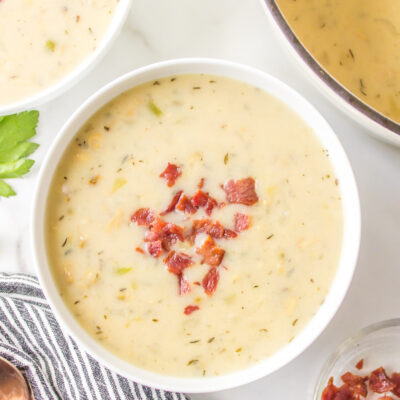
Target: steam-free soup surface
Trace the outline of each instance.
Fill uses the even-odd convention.
[[[113,16],[118,0],[1,0],[0,8],[0,106],[14,102],[35,94],[45,89],[59,81],[76,67],[97,48],[103,37]]]
[[[394,0],[276,0],[279,6],[296,34],[311,53],[335,78],[358,97],[386,116],[400,123],[400,18],[400,1]]]
[[[48,199],[47,244],[50,264],[62,298],[84,329],[111,352],[137,366],[164,374],[178,376],[213,376],[244,368],[268,357],[294,339],[310,320],[324,301],[337,268],[342,238],[342,210],[339,189],[328,154],[302,119],[275,98],[257,88],[226,78],[203,75],[182,75],[144,84],[121,95],[97,112],[77,134],[66,151],[56,171]],[[153,210],[162,220],[184,227],[185,240],[174,242],[169,250],[156,257],[148,253],[149,228],[139,224],[133,215],[142,208]],[[199,233],[193,243],[187,238],[194,220],[217,220],[230,235],[236,229],[236,238],[213,238],[215,246],[225,251],[222,262],[214,267],[197,252],[206,238],[205,233]],[[176,193],[182,190],[190,200],[197,191],[201,181],[203,193],[208,193],[218,204],[208,216],[202,206],[192,214],[176,210],[160,216]],[[231,203],[224,188],[231,179],[235,182],[254,183],[252,199],[247,204]],[[181,274],[191,291],[179,286],[180,278],[169,269],[164,260],[171,251],[182,252],[191,258],[192,263]],[[170,187],[162,174],[168,163],[175,165],[182,173]],[[214,288],[204,285],[205,276],[214,268],[220,279]],[[250,225],[239,231],[234,222],[236,213],[243,214]]]

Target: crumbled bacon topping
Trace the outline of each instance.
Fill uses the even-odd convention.
[[[235,232],[225,228],[217,221],[213,221],[209,219],[203,219],[199,220],[194,220],[193,222],[192,231],[188,239],[193,243],[197,234],[201,233],[205,233],[216,239],[224,238],[228,239],[238,236]]]
[[[177,178],[181,176],[182,175],[181,168],[174,164],[168,163],[167,167],[164,170],[160,175],[160,177],[165,179],[167,181],[167,185],[170,187],[174,185]]]
[[[235,231],[240,232],[246,230],[250,227],[250,218],[248,215],[240,213],[236,213],[235,216]]]
[[[397,389],[400,389],[400,373],[394,372],[390,379],[387,375],[383,367],[381,367],[371,372],[369,376],[364,377],[356,375],[350,372],[347,372],[340,377],[344,384],[339,388],[334,385],[332,376],[329,380],[328,384],[325,388],[322,394],[321,400],[360,400],[368,397],[368,388],[366,382],[369,381],[369,387],[373,393],[386,393],[390,392],[399,397],[400,391]],[[377,400],[393,400],[393,398],[387,394]],[[356,368],[361,369],[363,366],[363,360],[361,360],[356,364]]]
[[[217,268],[215,267],[211,267],[205,277],[203,278],[202,285],[204,289],[206,294],[209,296],[213,295],[217,287],[217,285],[219,281],[219,273]]]
[[[184,314],[186,315],[190,315],[191,314],[195,311],[199,310],[199,306],[195,305],[196,306],[190,305],[188,306],[186,306],[184,310]]]
[[[338,390],[334,398],[334,400],[354,400],[352,393],[348,385],[347,384],[343,384]]]
[[[183,192],[184,191],[180,190],[174,195],[169,205],[168,206],[160,215],[165,215],[175,210],[177,204]]]
[[[161,240],[154,240],[156,241],[148,242],[147,245],[147,250],[150,255],[156,258],[160,256],[163,252],[164,251],[163,249]]]
[[[185,214],[184,220],[189,220],[201,207],[209,217],[212,213],[214,208],[221,208],[226,206],[227,202],[219,202],[208,193],[203,191],[205,179],[201,178],[197,186],[199,190],[191,197],[180,190],[176,192],[165,210],[158,214],[149,208],[140,208],[132,214],[131,221],[146,228],[144,235],[145,246],[135,248],[139,253],[146,254],[143,248],[153,257],[157,258],[164,253],[168,253],[164,260],[167,270],[178,277],[179,294],[184,295],[191,291],[190,283],[184,278],[183,270],[192,265],[193,261],[190,255],[173,250],[175,243],[187,239],[193,246],[196,241],[196,237],[200,232],[208,235],[201,245],[194,250],[201,258],[201,264],[206,263],[211,267],[201,282],[197,281],[193,282],[194,285],[202,286],[207,295],[211,295],[215,292],[219,279],[219,272],[217,268],[222,262],[226,251],[218,246],[214,239],[232,239],[238,236],[238,233],[250,227],[250,218],[247,214],[235,213],[234,230],[226,228],[218,221],[206,218],[192,221],[192,228],[189,235],[184,236],[185,227],[166,221],[160,217],[175,211],[179,211]],[[228,203],[236,203],[248,205],[254,205],[258,200],[255,190],[255,179],[249,178],[228,181],[222,188],[225,190]],[[173,186],[182,173],[181,168],[174,164],[169,163],[160,176],[165,179],[169,187]],[[188,314],[200,308],[196,306],[188,306]]]
[[[356,375],[355,375],[350,372],[347,372],[341,376],[342,381],[349,386],[354,396],[355,395],[366,397],[366,396],[368,392],[366,384],[366,378]]]
[[[202,263],[206,263],[211,266],[219,266],[221,263],[226,251],[217,246],[215,242],[209,234],[201,246],[201,247],[196,249],[196,253],[203,256]]]
[[[190,267],[193,263],[193,262],[190,256],[184,253],[180,252],[171,251],[168,255],[164,260],[164,262],[166,265],[169,272],[179,276],[181,275],[184,269]]]
[[[396,386],[393,390],[392,388],[392,393],[399,397],[400,397],[400,373],[394,372],[391,376],[391,380]]]
[[[383,393],[391,391],[395,389],[396,388],[396,384],[392,382],[388,376],[387,376],[385,371],[383,367],[379,367],[379,368],[371,372],[369,379],[369,386],[372,391],[376,393]]]
[[[198,208],[203,207],[207,215],[211,215],[213,209],[218,206],[218,202],[212,197],[207,193],[202,191],[203,190],[198,190],[193,197],[192,200],[193,205]]]
[[[162,249],[168,251],[175,242],[184,240],[183,232],[184,228],[172,223],[167,223],[160,218],[158,216],[151,225],[148,230],[145,234],[145,242],[150,242],[161,241],[162,245]]]
[[[336,394],[338,390],[338,389],[333,383],[333,378],[332,376],[329,380],[328,384],[323,391],[321,400],[334,400]]]
[[[191,290],[189,282],[185,279],[182,273],[178,276],[179,282],[179,295],[184,295],[190,292]]]
[[[258,201],[258,197],[255,188],[255,182],[253,178],[250,177],[234,181],[231,179],[223,185],[223,190],[225,191],[227,200],[230,203],[235,203],[242,204],[250,206],[254,204]]]
[[[184,194],[181,194],[181,195],[177,204],[176,205],[176,209],[185,213],[192,214],[196,213],[197,211],[197,207],[194,205],[193,204],[190,198]]]
[[[140,226],[143,225],[149,227],[154,220],[154,213],[151,209],[147,208],[139,208],[131,217],[131,221],[136,223],[136,224]]]
[[[364,363],[364,359],[360,359],[355,366],[358,370],[361,370],[363,367]]]

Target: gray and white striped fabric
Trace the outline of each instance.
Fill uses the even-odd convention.
[[[73,340],[62,332],[48,305],[40,288],[37,278],[24,274],[10,274],[0,273],[0,356],[7,359],[23,371],[31,385],[35,400],[82,400],[91,399],[123,400],[127,399],[140,400],[148,399],[153,400],[190,400],[185,395],[161,391],[139,385],[120,376],[107,369],[78,347]]]

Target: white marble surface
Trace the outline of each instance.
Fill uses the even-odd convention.
[[[349,292],[341,308],[327,329],[311,347],[289,365],[270,376],[240,388],[213,394],[193,395],[194,400],[233,400],[262,399],[311,400],[315,378],[327,356],[339,342],[358,329],[374,321],[399,316],[400,260],[400,150],[389,146],[366,135],[365,131],[338,111],[315,90],[297,71],[292,62],[278,45],[258,0],[134,0],[134,6],[126,26],[111,51],[95,70],[82,82],[61,97],[40,109],[41,115],[37,140],[42,147],[33,155],[37,162],[32,171],[25,179],[12,183],[19,196],[5,200],[0,200],[0,271],[34,272],[32,268],[28,234],[30,206],[36,177],[44,155],[57,132],[72,111],[93,92],[114,78],[134,68],[150,63],[171,58],[191,56],[202,56],[224,58],[255,66],[276,76],[294,87],[314,104],[332,125],[344,145],[353,166],[359,186],[362,204],[363,230],[360,258],[354,279]]]

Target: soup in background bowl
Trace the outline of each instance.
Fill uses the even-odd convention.
[[[360,222],[357,192],[350,166],[339,143],[327,124],[307,102],[280,82],[256,70],[222,61],[189,59],[161,63],[138,70],[115,81],[88,100],[71,118],[57,138],[45,162],[36,192],[33,220],[33,238],[35,258],[46,294],[60,321],[89,352],[114,370],[139,382],[161,388],[191,392],[214,391],[243,384],[272,372],[291,360],[311,343],[328,323],[342,300],[352,276],[358,251]]]
[[[354,0],[330,2],[322,1],[261,0],[274,28],[288,49],[315,84],[344,111],[378,137],[396,145],[400,145],[400,103],[398,66],[400,55],[399,23],[394,16],[398,16],[399,4],[395,0],[373,1]]]
[[[5,0],[0,2],[0,18],[2,22],[0,28],[0,115],[17,111],[47,101],[81,77],[101,58],[119,32],[130,8],[131,0],[97,0],[83,2],[79,0],[57,0],[47,1]]]

